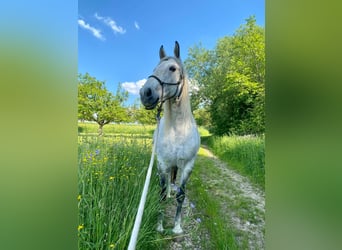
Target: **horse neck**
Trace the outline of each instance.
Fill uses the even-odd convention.
[[[164,109],[165,129],[169,129],[173,126],[184,126],[184,128],[190,127],[193,121],[193,117],[192,115],[190,101],[188,91],[188,86],[186,81],[185,80],[182,93],[178,100],[169,100],[165,102],[164,107]]]

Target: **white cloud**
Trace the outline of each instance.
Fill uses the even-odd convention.
[[[104,36],[102,35],[101,30],[97,29],[96,28],[91,26],[87,23],[85,23],[85,21],[81,19],[78,19],[78,24],[84,29],[88,30],[97,38],[101,40],[105,40]]]
[[[145,84],[146,80],[147,79],[144,79],[140,80],[136,82],[126,82],[122,83],[122,87],[128,91],[128,92],[133,94],[134,95],[139,95],[139,91],[141,87]]]
[[[114,32],[115,34],[118,33],[123,34],[127,31],[122,27],[117,25],[116,22],[109,17],[105,17],[99,16],[96,12],[94,15],[96,19],[97,19],[104,22],[104,24],[105,24],[111,28]]]
[[[136,22],[135,20],[134,25],[137,30],[140,30],[140,27],[137,21]]]

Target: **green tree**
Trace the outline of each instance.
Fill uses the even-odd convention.
[[[140,103],[140,99],[137,99],[131,108],[132,114],[132,120],[133,120],[141,124],[147,125],[151,125],[156,124],[156,121],[157,109],[150,110],[146,110],[144,106]]]
[[[207,109],[210,114],[212,132],[219,135],[232,133],[241,134],[256,134],[265,132],[264,112],[265,92],[265,54],[264,29],[256,25],[256,21],[253,16],[247,19],[245,24],[239,27],[233,36],[227,36],[219,39],[214,50],[207,50],[199,46],[195,46],[189,50],[189,56],[185,63],[189,73],[190,78],[194,78],[198,82],[199,90],[197,97],[197,101]]]
[[[184,63],[190,78],[190,84],[195,83],[199,89],[195,92],[191,93],[191,107],[193,111],[199,108],[203,103],[207,104],[210,97],[206,95],[205,91],[204,91],[210,82],[211,72],[213,68],[214,58],[213,51],[210,51],[203,48],[201,44],[195,45],[191,48],[190,47],[188,53],[188,57]]]
[[[202,126],[208,129],[212,128],[211,127],[211,122],[210,113],[204,108],[201,108],[194,110],[193,114],[195,119],[198,126]]]
[[[96,78],[91,76],[87,73],[83,74],[85,75],[79,74],[78,79],[78,119],[90,121],[95,121],[99,126],[99,136],[103,135],[103,126],[112,122],[118,122],[127,121],[128,118],[126,110],[123,106],[123,102],[128,98],[128,92],[123,90],[120,84],[115,95],[108,91],[105,86],[105,82],[97,80]]]

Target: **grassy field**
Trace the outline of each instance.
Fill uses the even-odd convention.
[[[78,228],[79,244],[79,249],[126,249],[130,238],[130,234],[132,229],[144,182],[147,168],[150,159],[151,143],[151,139],[143,139],[132,136],[131,138],[111,138],[107,137],[103,138],[99,138],[91,136],[79,136],[79,194],[78,198],[79,214],[79,224]],[[155,225],[158,214],[159,207],[158,196],[159,198],[158,180],[156,174],[153,173],[138,241],[137,249],[161,249],[163,241],[156,241]]]
[[[108,124],[103,127],[103,131],[104,135],[110,135],[108,136],[119,135],[136,135],[147,136],[152,135],[154,130],[156,126],[154,125],[143,125],[129,124],[131,125],[123,124]],[[81,135],[97,135],[98,133],[98,125],[95,123],[78,123],[78,133]]]
[[[108,136],[121,135],[127,136],[131,135],[140,136],[144,137],[151,138],[152,135],[156,127],[156,125],[147,125],[129,124],[131,125],[123,124],[108,124],[103,127],[103,132],[105,136],[108,135]],[[98,133],[98,125],[95,123],[79,123],[78,126],[78,131],[79,135],[97,135]],[[201,136],[210,136],[209,132],[205,128],[201,127],[199,129]]]
[[[152,143],[151,139],[155,126],[130,125],[112,124],[104,126],[104,136],[97,137],[97,124],[85,123],[78,123],[79,135],[78,139],[79,151],[79,176],[78,181],[79,193],[78,197],[79,217],[78,235],[79,239],[79,249],[126,249],[128,245],[150,158]],[[196,198],[196,205],[199,211],[204,214],[202,224],[210,234],[210,246],[214,249],[236,249],[237,244],[232,229],[226,225],[230,223],[222,212],[219,204],[212,196],[213,186],[203,184],[203,175],[212,162],[206,157],[202,155],[200,150],[199,158],[196,162],[196,168],[189,182],[189,195]],[[248,159],[250,152],[265,153],[259,148],[263,141],[255,138],[243,138],[235,137],[231,139],[211,137],[207,130],[200,128],[200,132],[203,139],[214,151],[220,157],[228,161],[230,165],[238,166],[242,172],[262,182],[264,177],[259,177],[265,172],[252,169],[256,166],[260,169],[261,156]],[[172,237],[159,234],[155,231],[159,208],[159,180],[154,167],[138,241],[137,249],[168,249]],[[247,143],[248,139],[253,144],[257,144],[256,149]],[[208,241],[202,245],[208,247]],[[256,164],[252,164],[254,160]]]

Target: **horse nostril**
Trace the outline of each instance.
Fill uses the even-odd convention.
[[[150,95],[151,97],[152,93],[151,88],[147,88],[145,91],[145,96],[149,97]]]

